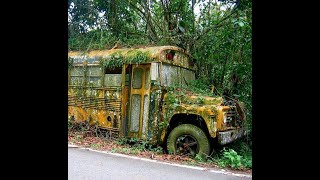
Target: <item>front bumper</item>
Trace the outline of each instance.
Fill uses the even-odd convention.
[[[217,135],[218,143],[222,145],[227,144],[236,140],[247,134],[247,133],[244,128],[240,128],[238,129],[230,130],[221,132],[217,132]]]

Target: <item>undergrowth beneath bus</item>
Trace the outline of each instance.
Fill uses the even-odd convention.
[[[132,155],[167,162],[173,162],[181,164],[198,166],[210,168],[210,167],[217,168],[224,168],[229,170],[247,172],[251,173],[252,163],[252,151],[248,144],[244,138],[224,147],[216,147],[214,153],[213,153],[205,159],[198,155],[193,158],[186,156],[166,154],[161,146],[148,144],[148,141],[143,141],[136,138],[120,138],[111,136],[108,132],[101,129],[94,125],[89,125],[86,121],[82,122],[70,121],[69,119],[68,124],[68,144],[77,145],[83,147],[104,151]]]

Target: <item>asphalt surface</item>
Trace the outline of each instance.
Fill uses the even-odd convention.
[[[231,180],[244,180],[253,179],[250,177],[241,177],[232,175],[213,172],[176,166],[134,159],[107,154],[76,148],[68,148],[68,179],[71,180],[116,180],[186,180]]]

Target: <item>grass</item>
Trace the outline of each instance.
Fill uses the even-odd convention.
[[[70,131],[68,139],[71,143],[79,145],[87,144],[91,148],[95,149],[106,150],[104,148],[108,147],[108,150],[114,153],[119,153],[136,155],[146,157],[155,156],[157,159],[167,161],[172,161],[190,165],[194,166],[196,165],[210,167],[217,167],[234,169],[239,170],[250,170],[252,167],[252,150],[250,144],[245,139],[239,140],[223,148],[217,149],[211,156],[207,156],[207,158],[204,158],[198,154],[194,158],[165,154],[163,148],[160,146],[152,145],[147,141],[143,141],[136,138],[120,138],[113,140],[109,140],[103,139],[99,137],[95,137],[93,132],[91,137],[84,136],[85,133],[80,130],[78,131]]]

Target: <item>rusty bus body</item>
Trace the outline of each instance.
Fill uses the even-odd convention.
[[[182,124],[192,124],[200,128],[210,140],[212,138],[217,139],[220,144],[226,144],[235,140],[244,135],[245,131],[243,127],[244,113],[236,101],[227,105],[224,102],[222,97],[212,97],[200,96],[195,93],[184,94],[177,91],[170,91],[170,86],[177,85],[188,85],[189,82],[195,79],[195,73],[196,67],[194,64],[191,56],[180,48],[172,46],[159,46],[154,47],[102,50],[96,50],[85,53],[81,52],[69,52],[68,91],[68,115],[77,121],[87,121],[98,124],[100,128],[108,130],[114,134],[124,137],[135,137],[156,144],[160,144],[164,143],[173,129]]]

